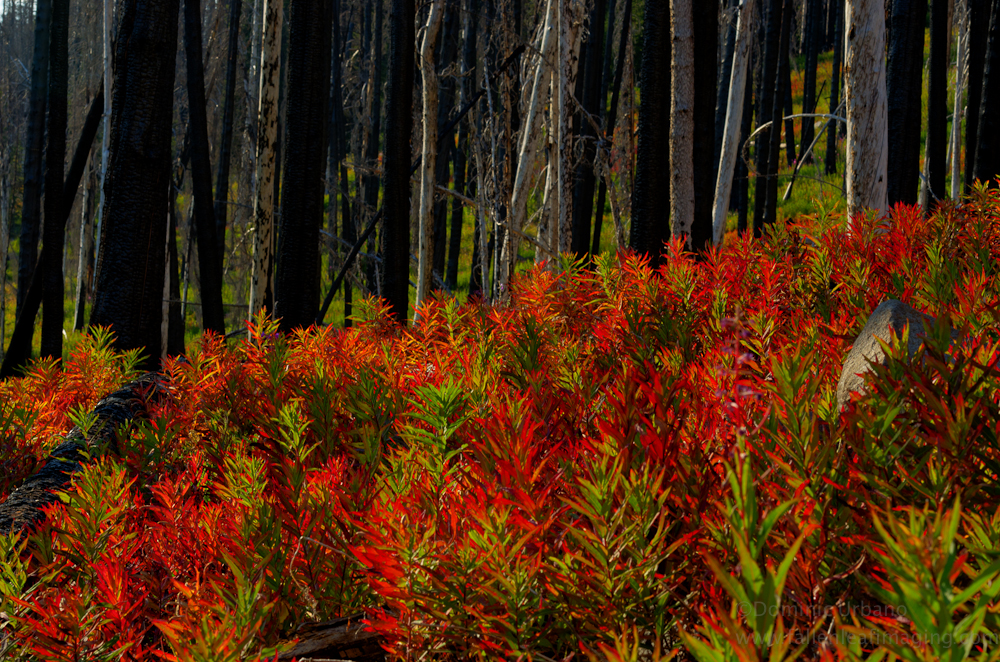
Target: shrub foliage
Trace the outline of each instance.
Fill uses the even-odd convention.
[[[283,337],[263,318],[237,343],[207,335],[185,361],[167,361],[170,396],[84,469],[37,529],[0,540],[0,646],[4,659],[89,660],[121,659],[228,660],[273,658],[301,623],[363,612],[391,655],[403,659],[695,659],[701,662],[804,659],[996,659],[1000,581],[1000,326],[1000,207],[996,192],[978,191],[961,205],[944,205],[930,218],[900,206],[885,220],[861,219],[852,234],[825,217],[773,229],[763,240],[737,239],[699,261],[674,244],[658,271],[633,255],[601,256],[591,268],[538,269],[516,281],[506,304],[495,307],[440,298],[426,304],[419,325],[401,330],[374,299],[364,304],[354,329],[312,329]],[[106,331],[83,342],[64,365],[37,362],[24,377],[0,385],[0,497],[33,472],[71,424],[84,425],[95,400],[134,374],[135,357],[113,353]],[[906,360],[905,339],[889,338],[889,361],[872,373],[870,390],[837,413],[835,391],[843,357],[871,310],[886,297],[900,299],[941,319],[914,361]],[[953,346],[948,322],[961,332]]]

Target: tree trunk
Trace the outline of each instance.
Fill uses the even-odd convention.
[[[947,146],[947,75],[950,59],[948,44],[948,5],[951,0],[931,0],[930,33],[930,55],[927,90],[928,101],[927,150],[925,157],[927,166],[929,191],[927,207],[924,211],[928,213],[937,201],[944,198],[947,166],[946,156]]]
[[[409,259],[410,237],[409,229],[410,197],[409,179],[415,37],[414,31],[415,13],[415,0],[390,0],[390,34],[389,77],[386,104],[386,126],[384,166],[383,274],[383,292],[397,321],[405,324],[408,313]]]
[[[632,195],[632,222],[630,232],[629,246],[635,251],[649,256],[655,264],[659,262],[664,243],[670,236],[669,212],[670,206],[670,173],[672,169],[670,161],[671,48],[670,33],[671,17],[669,0],[649,0],[645,8],[642,62],[640,66],[640,84],[641,100],[638,116],[636,166]]]
[[[561,153],[558,161],[557,176],[558,220],[557,226],[558,254],[569,253],[572,249],[572,224],[573,220],[572,203],[573,178],[569,168],[573,160],[574,142],[572,135],[570,119],[572,114],[571,90],[576,79],[579,56],[584,3],[580,0],[558,0],[559,50],[557,85],[556,111],[558,122],[556,143]]]
[[[693,174],[694,162],[694,52],[692,0],[670,0],[671,24],[671,94],[670,149],[671,176],[670,185],[670,213],[672,225],[672,237],[684,237],[689,249],[694,221],[695,186]]]
[[[363,196],[364,203],[358,216],[363,225],[367,227],[368,220],[378,207],[379,183],[379,175],[374,171],[378,166],[382,110],[382,59],[383,7],[382,0],[374,0],[372,10],[374,14],[373,49],[369,64],[368,115],[371,119],[371,130],[363,148],[366,167],[370,169],[362,178]],[[375,271],[377,267],[373,261],[368,264],[368,288],[370,292],[377,292]],[[377,243],[373,236],[369,243],[369,252],[373,254],[377,252]]]
[[[533,58],[532,85],[523,125],[517,159],[517,169],[514,179],[508,219],[512,230],[506,237],[516,236],[521,232],[525,222],[528,199],[530,194],[532,174],[535,168],[536,149],[542,133],[543,107],[552,76],[551,63],[558,61],[556,50],[558,40],[557,5],[562,0],[547,0],[538,49],[539,55]],[[518,242],[510,240],[504,243],[502,260],[507,267],[501,274],[501,284],[505,286],[514,264],[513,246]]]
[[[890,206],[899,202],[916,204],[920,164],[920,98],[922,82],[924,32],[927,4],[927,0],[892,0],[886,77],[888,138],[887,183],[887,202]]]
[[[888,150],[887,139],[887,121],[884,55],[885,26],[882,2],[875,0],[847,0],[846,22],[847,44],[845,63],[845,91],[848,125],[847,148],[847,203],[850,222],[866,208],[884,212],[887,208],[886,174]]]
[[[773,96],[774,119],[769,138],[768,168],[766,172],[766,195],[763,218],[763,224],[769,224],[777,222],[777,196],[780,153],[780,132],[782,117],[781,110],[786,91],[786,84],[788,80],[790,31],[793,8],[792,0],[785,0],[781,15],[781,24],[779,35],[776,80]]]
[[[816,100],[816,82],[819,50],[820,52],[822,0],[805,0],[805,16],[803,30],[803,48],[805,56],[803,84],[803,113],[815,113],[817,105]],[[800,143],[806,148],[813,142],[815,135],[815,118],[802,117]],[[812,163],[812,155],[803,158]]]
[[[745,90],[740,136],[738,143],[739,149],[737,156],[736,176],[738,184],[739,196],[737,202],[737,230],[740,235],[747,230],[749,210],[749,198],[750,176],[749,167],[743,155],[750,137],[753,124],[753,111],[754,107],[753,90],[753,77],[748,73],[754,70],[753,55],[751,51]],[[753,34],[748,34],[749,39]]]
[[[784,131],[786,155],[786,167],[793,167],[797,160],[797,149],[794,131],[795,123],[793,119],[787,119],[782,121],[784,122]],[[787,116],[794,114],[792,94],[791,93],[791,67],[786,63],[783,78],[783,103],[784,115]],[[804,142],[802,149],[805,149],[808,145]]]
[[[422,157],[420,173],[418,260],[418,270],[416,300],[416,317],[420,317],[420,309],[433,290],[434,224],[434,201],[436,178],[438,94],[438,83],[434,59],[435,48],[443,17],[442,0],[433,0],[430,6],[421,50],[420,65],[422,80]]]
[[[164,285],[166,304],[163,308],[166,312],[165,326],[161,321],[161,333],[164,326],[166,327],[166,336],[160,340],[166,340],[166,356],[182,356],[185,352],[185,317],[182,313],[177,245],[178,241],[175,195],[171,192],[168,203],[169,207],[166,243],[166,258],[165,263],[167,271]]]
[[[754,0],[743,0],[736,26],[737,34],[735,38],[728,98],[720,162],[717,179],[713,209],[713,243],[717,246],[721,246],[725,230],[726,212],[728,208],[734,173],[734,167],[738,157],[739,141],[745,108],[744,97],[747,86],[747,72],[750,56],[750,48]]]
[[[187,69],[187,90],[188,94],[191,168],[195,226],[197,234],[203,329],[225,336],[225,329],[222,296],[221,273],[212,195],[212,188],[202,54],[201,15],[201,0],[184,0],[184,40]]]
[[[770,150],[771,136],[772,132],[780,132],[780,105],[775,104],[774,92],[777,86],[778,48],[780,43],[782,0],[769,0],[767,10],[764,57],[759,87],[757,114],[757,124],[758,128],[770,123],[770,127],[759,132],[754,152],[756,161],[755,204],[753,226],[754,237],[761,236],[764,224],[770,168]]]
[[[439,98],[437,118],[439,142],[435,171],[436,185],[445,188],[450,188],[451,168],[455,140],[443,135],[455,108],[456,90],[456,76],[448,75],[439,80]],[[442,10],[444,14],[436,62],[436,66],[443,71],[451,71],[456,65],[459,40],[459,4],[450,2],[445,4]],[[449,198],[437,196],[434,206],[434,232],[433,267],[434,277],[444,284],[446,263]]]
[[[254,237],[250,295],[249,300],[249,316],[252,321],[265,303],[266,293],[270,290],[269,275],[271,271],[272,250],[276,145],[278,129],[278,105],[280,66],[280,43],[283,8],[281,0],[264,0],[263,39],[261,46],[260,75],[258,98],[256,142],[256,193],[254,203]]]
[[[980,103],[978,127],[978,144],[975,163],[974,177],[994,188],[997,187],[996,177],[1000,174],[1000,114],[1000,0],[993,0],[992,5],[983,76],[982,95]]]
[[[21,220],[16,314],[21,316],[24,299],[36,265],[41,217],[41,200],[43,179],[43,156],[48,78],[50,29],[52,16],[52,0],[37,0],[34,39],[34,50],[31,73],[31,84],[24,153],[23,196]]]
[[[48,246],[46,263],[38,265],[43,270],[44,278],[43,312],[41,335],[41,356],[61,359],[64,315],[64,285],[62,263],[65,239],[65,225],[57,220],[70,201],[63,201],[64,167],[66,153],[68,70],[69,0],[53,0],[49,49],[48,117],[46,155],[44,212],[46,221],[43,227],[44,243]]]
[[[830,105],[829,112],[833,115],[840,104],[841,74],[843,51],[844,0],[828,0],[831,4],[831,11],[836,14],[835,21],[834,53],[830,89]],[[835,174],[837,170],[837,138],[841,130],[832,126],[827,130],[827,148],[825,156],[825,174],[830,175]]]
[[[76,332],[83,330],[85,323],[87,293],[90,287],[93,270],[94,250],[94,194],[97,188],[94,161],[97,154],[93,154],[89,160],[87,182],[84,187],[84,195],[81,207],[80,232],[80,240],[78,254],[77,285],[75,300],[73,328]]]
[[[111,137],[111,118],[113,87],[113,77],[111,48],[113,23],[112,0],[103,0],[103,28],[102,32],[103,50],[103,84],[104,90],[103,129],[99,194],[99,202],[95,222],[94,245],[95,255],[99,255],[101,236],[102,223],[106,201],[105,186],[110,155]],[[96,280],[91,282],[96,285]]]
[[[278,256],[275,283],[275,314],[283,331],[307,327],[314,323],[320,300],[320,273],[319,232],[323,217],[323,182],[329,124],[328,119],[331,67],[332,8],[327,0],[291,0],[289,16],[288,88],[288,107],[295,110],[287,114],[284,147],[284,191],[281,196],[281,215]]]
[[[950,197],[954,200],[958,200],[962,192],[961,149],[962,104],[964,97],[965,81],[967,65],[968,39],[968,0],[965,0],[955,7],[959,27],[958,34],[956,72],[956,80],[953,103],[952,128],[949,144],[951,153],[950,170],[951,178]]]
[[[331,107],[328,114],[329,120],[327,178],[328,204],[327,227],[331,237],[337,237],[338,194],[346,204],[348,192],[339,178],[346,148],[342,102],[342,58],[343,52],[340,36],[340,22],[341,4],[339,0],[334,0],[332,8],[331,70],[331,82],[329,100]],[[352,288],[349,278],[343,281],[344,301],[344,319],[345,327],[350,326],[352,311]],[[341,212],[341,238],[353,244],[354,225],[349,214]],[[339,247],[331,251],[330,266],[331,277],[335,273],[333,255],[344,256],[344,251]],[[362,141],[370,139],[366,123],[361,130],[365,131]]]
[[[218,166],[216,179],[214,216],[216,223],[216,237],[218,256],[219,282],[221,287],[225,258],[225,240],[228,212],[229,179],[232,149],[233,119],[235,104],[235,88],[237,64],[239,52],[239,32],[242,4],[242,0],[230,0],[230,9],[226,79],[226,88],[218,156]]]
[[[716,103],[716,84],[718,73],[718,20],[719,0],[692,0],[692,26],[694,39],[693,84],[693,170],[694,204],[691,237],[692,248],[700,253],[708,247],[712,238],[712,204],[718,163],[713,159]]]
[[[978,145],[978,126],[983,87],[983,74],[986,56],[986,48],[990,16],[990,0],[968,0],[969,14],[969,46],[968,95],[965,114],[966,123],[965,136],[965,174],[964,180],[966,192],[971,189]]]
[[[476,0],[469,0],[467,10],[462,12],[463,30],[463,46],[459,95],[459,107],[464,107],[472,95],[476,69],[476,25],[473,19],[477,8]],[[446,281],[446,287],[453,293],[457,287],[457,282],[464,210],[463,202],[453,200]],[[462,118],[459,128],[458,143],[455,153],[454,166],[455,188],[458,192],[468,195],[471,186],[467,187],[466,182],[471,181],[471,177],[467,179],[470,144],[470,120]]]
[[[575,170],[573,194],[573,228],[571,248],[577,259],[589,260],[591,244],[591,222],[594,206],[597,131],[594,122],[599,118],[603,104],[601,93],[601,78],[603,70],[604,51],[603,46],[606,0],[595,0],[591,11],[581,81],[582,94],[580,100],[581,112],[576,113],[577,129],[576,133],[582,140],[582,156]]]
[[[611,84],[612,96],[603,125],[605,134],[604,139],[609,145],[609,152],[614,139],[614,135],[617,122],[617,112],[618,108],[628,41],[631,27],[631,14],[632,0],[626,0],[622,16],[619,39],[618,56],[615,68],[614,78]],[[599,254],[605,203],[607,191],[606,180],[602,177],[599,187],[594,229],[593,241],[591,251],[593,255]],[[614,29],[614,3],[613,1],[609,15],[608,40],[606,49],[609,60],[611,56],[611,42]]]
[[[715,132],[714,161],[717,165],[721,163],[725,127],[727,119],[726,115],[735,49],[738,19],[740,4],[740,0],[727,0],[727,19],[725,35],[725,44],[722,57],[722,63],[718,78],[715,118]]]
[[[112,140],[101,241],[91,324],[110,326],[115,334],[115,345],[119,350],[140,349],[149,368],[157,367],[160,348],[165,236],[170,165],[174,75],[178,19],[178,0],[128,0],[122,7],[117,43],[112,120]]]

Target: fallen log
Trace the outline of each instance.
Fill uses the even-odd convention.
[[[295,659],[301,662],[384,662],[385,653],[381,645],[381,637],[361,622],[363,615],[356,615],[329,621],[301,624],[296,631],[296,644],[286,652],[279,654],[278,659],[283,661]]]
[[[75,472],[79,472],[95,452],[116,442],[116,436],[121,429],[135,419],[146,417],[149,405],[166,394],[163,377],[156,373],[147,373],[101,399],[93,409],[96,421],[86,434],[75,425],[60,445],[50,454],[41,470],[17,487],[0,506],[0,535],[8,535],[43,519],[42,510],[44,506],[57,500],[54,492],[67,486]]]

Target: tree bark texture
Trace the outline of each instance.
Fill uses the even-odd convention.
[[[767,4],[766,19],[764,57],[758,89],[757,124],[758,128],[770,123],[770,127],[763,129],[758,135],[754,152],[756,161],[755,201],[753,225],[754,236],[759,237],[762,233],[768,196],[767,192],[770,169],[770,145],[772,132],[780,132],[780,105],[776,105],[774,92],[777,84],[778,50],[780,40],[782,5],[783,0],[769,0]]]
[[[523,124],[508,218],[512,229],[508,236],[517,236],[522,230],[525,222],[527,206],[536,158],[536,149],[541,137],[544,112],[543,106],[551,86],[552,64],[558,61],[556,48],[558,40],[557,5],[561,0],[548,0],[536,56],[529,60],[535,64],[530,72],[532,84],[526,112],[523,118]],[[511,265],[500,275],[505,279],[501,282],[506,285],[506,277],[512,268],[515,257],[512,253],[515,242],[507,241],[503,249],[503,263]]]
[[[928,0],[892,0],[890,22],[886,79],[888,136],[887,183],[887,203],[892,206],[898,202],[916,204],[919,184],[921,111],[920,98],[922,85],[924,29]]]
[[[947,109],[948,85],[947,74],[950,61],[948,7],[951,0],[931,0],[930,33],[930,55],[927,90],[928,107],[927,146],[925,157],[927,166],[929,191],[927,212],[946,195],[945,187],[947,167],[946,157],[947,149]]]
[[[591,224],[594,208],[597,127],[595,125],[601,114],[601,80],[603,69],[603,56],[604,22],[606,11],[606,0],[595,0],[590,13],[588,36],[584,45],[583,70],[578,87],[583,89],[580,101],[581,110],[576,115],[578,128],[575,132],[582,141],[582,156],[575,169],[573,196],[573,230],[571,248],[577,259],[589,260],[591,244]]]
[[[716,184],[713,211],[713,243],[717,246],[721,246],[725,230],[725,221],[732,187],[735,165],[738,157],[739,143],[745,107],[744,98],[747,86],[747,72],[750,56],[750,48],[752,36],[752,20],[754,8],[754,0],[743,0],[736,26],[737,33],[735,38],[728,98],[726,109],[720,162]]]
[[[715,118],[715,132],[714,163],[720,164],[723,147],[723,138],[726,120],[726,112],[728,107],[729,87],[731,80],[736,41],[740,4],[739,0],[727,0],[726,17],[725,43],[722,53],[722,61],[718,78]]]
[[[319,230],[323,222],[324,175],[329,128],[328,111],[330,93],[332,18],[332,7],[326,0],[291,0],[289,15],[288,94],[287,105],[295,111],[287,113],[284,146],[284,191],[281,197],[281,217],[275,287],[275,314],[282,330],[307,327],[313,323],[320,300],[320,275]]]
[[[683,236],[690,249],[694,218],[695,189],[694,184],[694,49],[692,0],[670,0],[671,21],[671,95],[670,148],[671,180],[670,213],[673,237]]]
[[[983,74],[990,19],[990,0],[968,0],[969,20],[968,96],[966,102],[965,118],[966,122],[965,137],[965,190],[970,190],[973,182],[978,139],[979,114],[983,88]]]
[[[830,104],[829,111],[832,115],[840,105],[840,98],[842,75],[844,9],[843,0],[830,0],[831,12],[835,13],[835,33],[834,42],[833,65],[830,88]],[[831,126],[827,133],[827,150],[825,156],[825,174],[829,175],[837,173],[837,145],[840,129]]]
[[[450,188],[451,173],[455,142],[443,134],[453,113],[457,110],[455,106],[456,94],[456,77],[452,75],[439,75],[437,124],[438,130],[438,152],[435,169],[436,185],[445,188]],[[454,70],[458,54],[460,24],[458,3],[446,2],[443,8],[442,24],[436,58],[436,66],[442,73]],[[450,198],[438,195],[435,199],[433,214],[434,220],[433,274],[439,283],[444,284],[448,241],[448,213]]]
[[[422,114],[423,120],[420,176],[418,258],[418,269],[416,299],[417,317],[422,306],[433,289],[434,227],[434,200],[436,179],[438,92],[438,82],[434,59],[435,48],[443,17],[443,0],[433,0],[430,6],[420,54],[420,68],[422,79]]]
[[[769,136],[768,166],[765,177],[766,187],[766,194],[763,217],[764,225],[777,222],[777,196],[780,155],[780,132],[782,121],[782,102],[785,98],[786,86],[789,81],[789,57],[790,29],[793,12],[793,0],[784,0],[781,16],[779,35],[776,78],[773,93],[773,122]],[[792,141],[791,136],[786,139]],[[790,126],[786,123],[786,129]]]
[[[410,170],[415,36],[414,32],[415,0],[390,0],[390,32],[389,77],[387,93],[384,162],[383,287],[384,296],[388,301],[393,315],[400,323],[405,323],[408,315],[409,259],[410,237],[409,229],[410,195],[409,174]]]
[[[202,53],[201,14],[201,0],[184,0],[184,36],[189,114],[190,153],[194,207],[194,219],[197,235],[203,329],[221,335],[225,334],[219,249],[216,233],[217,229],[214,215],[208,133]]]
[[[459,97],[459,107],[464,108],[472,96],[476,74],[476,57],[477,31],[474,17],[478,8],[477,0],[468,0],[462,14],[463,30],[463,43]],[[470,195],[474,188],[472,184],[474,177],[468,176],[471,170],[471,160],[469,156],[471,152],[471,120],[462,118],[459,128],[458,140],[454,162],[455,187],[458,192]],[[446,286],[452,293],[456,290],[458,272],[464,209],[463,203],[456,199],[453,203],[446,281]],[[474,278],[470,274],[470,288]]]
[[[640,82],[641,100],[638,116],[636,168],[632,196],[632,222],[630,230],[629,246],[636,252],[648,255],[655,264],[659,262],[664,243],[670,236],[669,212],[670,208],[670,130],[671,88],[670,64],[671,58],[670,24],[670,5],[668,0],[649,0],[645,6],[642,62],[640,64]]]
[[[89,160],[87,179],[84,189],[83,203],[81,207],[80,238],[78,254],[77,285],[74,308],[73,330],[81,331],[85,325],[86,301],[93,273],[94,249],[94,220],[93,216],[95,192],[97,188],[94,161],[97,154],[92,154]]]
[[[48,118],[46,154],[44,211],[46,221],[43,228],[44,242],[49,247],[47,263],[38,265],[44,273],[44,290],[42,308],[41,353],[43,357],[62,358],[64,306],[64,283],[62,265],[65,239],[64,224],[58,221],[70,201],[63,201],[64,167],[66,152],[68,72],[69,0],[53,0],[49,50]]]
[[[0,379],[11,376],[30,360],[32,338],[35,320],[43,298],[44,280],[41,269],[37,269],[33,272],[25,294],[22,309],[18,315],[12,335],[0,369]],[[104,101],[103,83],[88,111],[81,134],[62,189],[61,199],[64,203],[51,222],[63,233],[70,212],[75,193],[82,179],[87,160],[97,132],[101,117],[101,111]],[[43,245],[39,258],[39,264],[45,264],[49,250]]]
[[[233,119],[236,99],[235,94],[236,73],[239,51],[239,34],[242,0],[230,0],[230,8],[225,96],[219,145],[215,195],[214,215],[216,223],[216,241],[218,254],[219,281],[221,285],[226,252],[225,247],[225,239],[227,223],[230,170],[232,149]]]
[[[572,226],[573,218],[572,205],[573,177],[569,166],[573,162],[574,142],[572,134],[571,118],[573,114],[572,90],[577,76],[581,42],[583,15],[585,4],[582,0],[557,0],[558,13],[558,73],[554,80],[557,88],[556,109],[557,122],[556,137],[556,146],[559,152],[557,164],[557,197],[558,203],[557,220],[557,253],[562,254],[572,250]]]
[[[49,48],[52,7],[52,0],[37,0],[33,58],[31,72],[31,84],[25,141],[23,198],[21,219],[16,314],[20,315],[24,300],[36,263],[41,220],[41,212],[43,176],[43,153],[48,82]]]
[[[691,247],[700,253],[707,248],[712,238],[712,205],[718,162],[714,159],[717,65],[719,0],[692,0],[692,27],[694,39],[693,86],[693,171],[694,203],[691,233]]]
[[[374,16],[373,47],[369,64],[369,80],[367,100],[368,115],[371,119],[371,128],[364,146],[365,164],[371,170],[362,176],[363,198],[364,202],[358,215],[361,225],[367,226],[368,220],[375,213],[378,203],[380,176],[374,172],[377,167],[379,154],[382,112],[382,40],[384,11],[382,0],[373,0],[372,9]],[[370,262],[367,275],[369,292],[377,292],[375,273],[376,265]],[[377,245],[373,238],[369,244],[369,252],[373,253],[377,252]]]
[[[950,184],[950,197],[954,200],[959,200],[962,191],[961,150],[961,135],[962,119],[964,115],[961,111],[964,98],[968,45],[968,0],[956,0],[955,12],[958,23],[957,58],[951,134],[949,138],[949,149],[951,153],[950,166],[951,179]]]
[[[805,58],[803,77],[803,113],[815,113],[817,105],[816,100],[816,85],[818,58],[820,47],[821,34],[820,29],[822,21],[822,0],[805,0],[805,13],[803,31],[803,47]],[[803,117],[801,123],[801,134],[800,139],[804,150],[812,143],[815,136],[815,118],[809,117]],[[806,157],[811,162],[812,156]]]
[[[848,213],[852,223],[855,216],[867,208],[883,213],[887,208],[887,179],[886,174],[888,153],[885,66],[884,51],[885,27],[882,3],[877,0],[847,0],[846,26],[847,42],[845,65],[845,91],[848,125],[847,148],[847,199]]]
[[[256,190],[253,215],[253,233],[254,237],[249,310],[251,321],[264,305],[270,289],[274,222],[273,221],[279,112],[280,59],[283,6],[282,0],[264,0],[262,23],[263,37],[259,73],[256,143]]]
[[[993,0],[992,5],[983,75],[982,95],[980,103],[978,126],[978,144],[975,163],[974,177],[983,182],[988,182],[992,188],[997,186],[996,178],[1000,172],[1000,95],[1000,0]]]
[[[105,185],[110,155],[113,82],[112,55],[112,29],[113,17],[112,6],[113,0],[103,0],[103,28],[102,32],[103,50],[103,77],[104,93],[103,131],[101,157],[99,203],[95,223],[94,243],[95,255],[99,253],[102,221],[106,202]]]
[[[611,83],[611,100],[603,123],[604,139],[605,143],[612,143],[617,122],[617,113],[620,97],[628,41],[630,36],[632,0],[625,0],[620,29],[618,55],[613,79]],[[596,255],[600,253],[600,246],[605,203],[607,191],[606,179],[602,178],[599,186],[591,254]],[[611,43],[614,30],[614,7],[616,3],[613,1],[609,9],[608,33],[606,49],[607,59],[611,59]],[[605,76],[609,73],[606,67]]]
[[[100,251],[98,258],[97,280],[91,324],[110,326],[116,335],[115,345],[121,350],[140,349],[145,356],[145,365],[156,368],[160,350],[164,255],[170,168],[173,91],[178,19],[178,0],[128,0],[122,5],[117,44],[112,116],[112,139]]]

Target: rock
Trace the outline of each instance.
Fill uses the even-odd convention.
[[[885,353],[879,343],[878,339],[888,342],[891,336],[890,328],[900,335],[906,326],[911,326],[908,342],[908,356],[912,358],[919,348],[927,331],[935,324],[935,318],[922,313],[908,305],[894,299],[890,299],[880,304],[871,314],[864,328],[855,341],[853,347],[845,360],[837,390],[837,411],[843,408],[850,400],[851,391],[866,392],[864,375],[870,371],[870,364],[884,364],[886,359]]]

